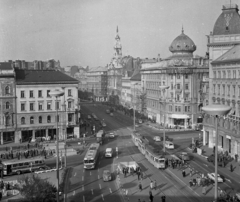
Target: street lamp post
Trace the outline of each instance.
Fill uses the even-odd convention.
[[[159,86],[160,90],[163,92],[164,96],[164,116],[163,114],[164,118],[164,122],[163,135],[163,150],[165,155],[165,138],[166,140],[165,135],[165,129],[166,115],[166,108],[165,110],[166,106],[166,102],[165,91],[170,87],[168,86]],[[161,113],[161,108],[160,111]]]
[[[135,132],[135,127],[136,123],[135,122],[136,122],[135,113],[135,105],[133,105],[133,110],[134,120],[134,130]],[[135,86],[139,84],[138,83],[134,83],[136,84],[133,84],[134,88],[134,100],[135,98]]]
[[[58,119],[58,105],[56,108],[57,119],[56,117],[56,153],[57,157],[56,162],[56,170],[57,186],[57,202],[59,202],[59,136]],[[64,95],[64,91],[54,90],[49,92],[49,95],[56,98],[56,101],[58,101],[58,98]]]
[[[218,198],[218,117],[220,116],[224,116],[228,114],[230,112],[231,108],[231,107],[223,105],[209,105],[201,108],[206,113],[215,117],[216,119],[215,128],[216,126],[215,143],[215,183],[214,198],[216,202]]]

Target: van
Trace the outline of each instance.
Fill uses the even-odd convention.
[[[112,157],[113,155],[113,149],[111,148],[107,148],[105,153],[105,157]]]
[[[165,147],[168,149],[174,149],[174,144],[173,143],[169,141],[165,141]]]

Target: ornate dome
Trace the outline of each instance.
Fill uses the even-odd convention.
[[[186,35],[185,36],[184,31],[182,28],[182,33],[177,37],[174,39],[169,48],[170,51],[175,55],[181,56],[186,56],[191,55],[192,57],[192,53],[196,50],[196,46],[192,40]]]
[[[221,14],[216,21],[213,30],[213,35],[221,35],[236,34],[240,34],[240,17],[238,11],[238,6],[235,4],[230,4],[228,5],[224,5]]]

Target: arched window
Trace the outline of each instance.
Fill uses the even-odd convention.
[[[10,88],[11,87],[7,86],[5,88],[5,93],[6,95],[10,94]]]
[[[34,124],[34,117],[30,117],[30,124]]]
[[[6,102],[6,109],[10,109],[10,103],[8,102]]]
[[[42,123],[42,116],[39,116],[39,123]]]
[[[8,115],[6,115],[6,126],[9,126],[10,124],[10,116]]]
[[[47,117],[47,123],[51,123],[51,116],[49,114]]]
[[[21,119],[21,123],[22,125],[25,124],[25,117],[22,117]]]

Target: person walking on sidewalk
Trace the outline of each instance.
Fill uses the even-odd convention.
[[[151,181],[150,184],[150,189],[152,190],[154,186],[153,181]]]
[[[141,172],[137,171],[138,180],[140,180],[140,173]]]
[[[142,185],[140,181],[139,184],[139,190],[142,191]]]
[[[187,176],[186,175],[186,173],[184,169],[182,172],[183,177]]]
[[[235,154],[235,162],[238,162],[238,154]]]
[[[153,202],[153,198],[154,198],[152,194],[149,196],[150,202]]]
[[[157,187],[157,183],[155,179],[154,181],[154,187],[155,191]]]
[[[233,172],[234,168],[233,170],[233,166],[234,165],[230,164],[230,171]]]
[[[202,194],[205,195],[206,195],[206,188],[205,184],[202,188]]]
[[[142,170],[140,174],[141,176],[141,180],[143,180],[144,176]]]

